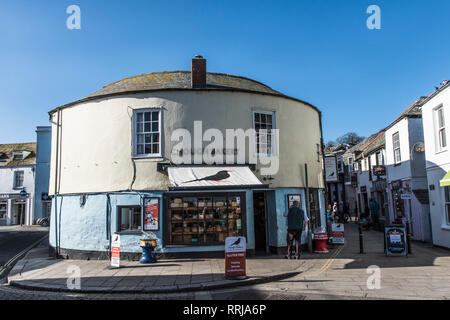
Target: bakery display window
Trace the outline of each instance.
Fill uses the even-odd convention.
[[[244,194],[228,194],[209,194],[192,196],[182,195],[170,195],[165,198],[167,209],[168,218],[166,238],[166,243],[170,245],[213,245],[224,244],[226,237],[233,236],[240,236],[244,235],[245,203],[244,198]]]

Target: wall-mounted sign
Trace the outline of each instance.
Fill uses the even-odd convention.
[[[293,205],[294,201],[297,201],[300,208],[302,207],[301,196],[300,194],[289,194],[288,196],[287,194],[288,204],[288,208],[291,208]]]
[[[227,237],[225,241],[225,275],[227,278],[240,277],[246,277],[246,238],[241,236],[237,237]]]
[[[411,198],[411,193],[402,193],[400,197],[402,198],[400,199],[406,200],[410,200]]]
[[[374,175],[378,177],[383,176],[387,175],[386,174],[386,167],[382,165],[378,165],[374,166],[372,170]]]
[[[325,157],[325,166],[326,182],[336,182],[338,181],[337,166],[336,161],[336,157],[334,156],[330,156],[332,157]]]
[[[144,198],[144,231],[152,231],[159,230],[159,198],[155,197],[153,198]]]
[[[49,196],[47,192],[43,192],[41,195],[41,200],[44,201],[48,201],[52,200],[52,196]]]
[[[400,226],[386,226],[385,231],[386,255],[407,255],[407,251],[406,234],[405,228]]]
[[[112,237],[111,250],[111,266],[117,268],[121,267],[120,266],[120,235],[116,234],[115,233]]]

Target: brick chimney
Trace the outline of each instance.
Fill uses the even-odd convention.
[[[192,88],[201,88],[206,87],[206,59],[199,55],[197,55],[192,59],[191,68],[191,84]]]

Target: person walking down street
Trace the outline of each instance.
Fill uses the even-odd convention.
[[[304,216],[305,214],[303,210],[299,208],[299,204],[298,201],[294,201],[293,204],[289,210],[287,216],[288,220],[287,241],[288,245],[286,258],[291,260],[292,256],[291,254],[292,250],[293,242],[295,239],[295,246],[296,252],[294,258],[296,259],[300,259],[300,243],[302,231],[305,230],[307,221],[305,221]]]
[[[372,198],[369,203],[370,216],[373,226],[374,230],[378,230],[379,228],[379,205],[376,200]]]
[[[340,218],[339,211],[339,207],[337,202],[334,202],[333,207],[333,217],[336,222],[339,222]]]
[[[332,207],[330,203],[327,208],[326,215],[327,222],[327,226],[328,242],[332,241],[331,240],[332,232],[332,226],[333,218]]]

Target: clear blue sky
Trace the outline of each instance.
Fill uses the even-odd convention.
[[[39,0],[0,0],[0,143],[35,141],[35,126],[49,124],[47,112],[53,108],[83,97],[99,89],[106,84],[129,76],[148,72],[168,70],[190,70],[190,58],[199,53],[208,59],[208,71],[234,74],[249,77],[262,82],[281,92],[314,104],[323,112],[324,141],[332,140],[350,130],[367,136],[386,126],[417,97],[430,93],[443,79],[450,79],[450,35],[449,30],[450,0],[411,1],[392,0],[298,1],[227,0],[161,1]],[[81,30],[67,30],[66,25],[66,9],[71,3],[81,7]],[[369,30],[366,26],[366,9],[371,3],[381,7],[381,30]]]

